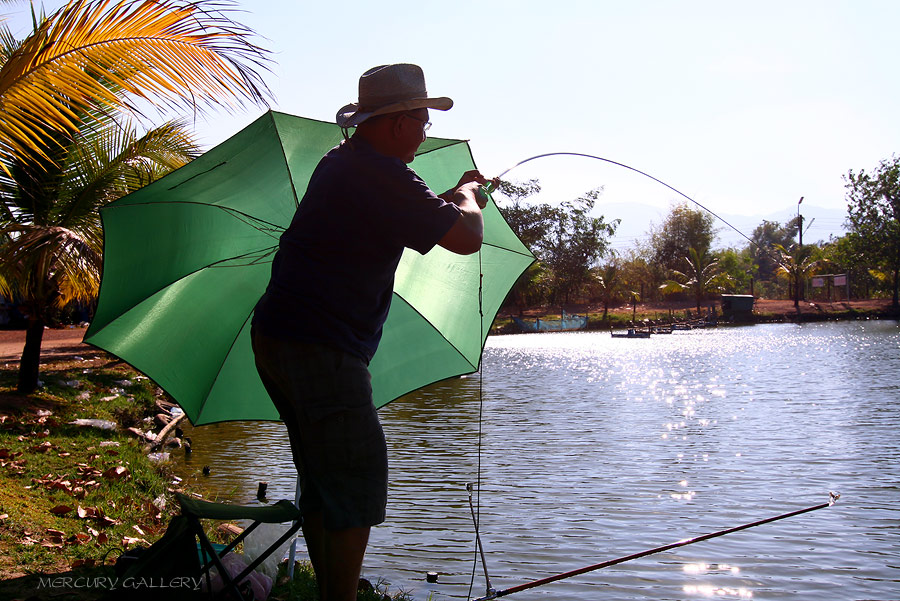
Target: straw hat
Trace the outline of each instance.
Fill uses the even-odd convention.
[[[400,63],[375,67],[365,72],[359,79],[359,101],[345,106],[339,110],[336,116],[336,123],[342,127],[354,127],[372,116],[421,108],[430,108],[445,111],[452,107],[453,101],[446,97],[429,98],[426,89],[423,71],[418,65]]]

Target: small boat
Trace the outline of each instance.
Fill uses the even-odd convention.
[[[647,330],[637,330],[633,328],[628,328],[625,332],[621,332],[611,331],[611,336],[615,338],[649,338],[651,335],[651,331]]]
[[[515,324],[522,330],[526,332],[570,331],[584,330],[587,325],[588,319],[587,315],[582,316],[576,315],[568,315],[563,313],[561,319],[545,319],[537,318],[534,320],[525,320],[515,317],[512,318]]]

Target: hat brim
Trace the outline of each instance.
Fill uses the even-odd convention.
[[[354,127],[374,116],[391,113],[426,108],[445,111],[453,107],[453,101],[445,96],[435,98],[421,98],[388,105],[369,111],[359,111],[358,103],[351,103],[340,109],[336,116],[336,123],[341,127]]]

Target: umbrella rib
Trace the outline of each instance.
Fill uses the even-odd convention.
[[[104,210],[137,206],[164,205],[193,205],[209,207],[223,211],[232,215],[260,232],[268,234],[275,232],[280,233],[284,231],[284,227],[256,217],[242,211],[229,207],[194,201],[154,201],[152,202],[140,202],[123,205],[111,205]]]
[[[450,143],[430,149],[424,151],[415,155],[416,157],[420,157],[428,154],[434,152],[448,148],[457,145],[461,143],[467,143],[467,140],[455,140]]]
[[[194,175],[168,188],[168,191],[171,191],[184,184],[196,178],[209,173],[227,164],[227,161],[223,161],[218,164],[202,172],[194,174]]]
[[[533,254],[529,252],[526,253],[495,244],[487,242],[484,242],[482,246],[486,246],[502,250],[508,252],[520,255],[520,256],[534,258]]]

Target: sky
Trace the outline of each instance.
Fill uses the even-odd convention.
[[[574,152],[594,155],[631,166],[674,187],[748,234],[764,218],[787,220],[801,211],[808,226],[806,240],[825,239],[839,229],[846,210],[844,178],[848,171],[871,170],[900,150],[900,79],[897,75],[896,35],[900,4],[894,0],[761,0],[751,3],[696,0],[669,1],[573,0],[460,0],[456,2],[240,0],[232,17],[258,33],[257,43],[272,51],[273,64],[265,79],[275,97],[271,109],[330,122],[340,107],[356,100],[358,76],[374,65],[411,61],[423,67],[430,95],[453,97],[455,107],[446,113],[432,110],[430,136],[468,139],[478,168],[489,178],[530,157],[551,152]],[[558,204],[602,185],[596,211],[614,219],[625,205],[646,215],[645,224],[629,213],[631,240],[662,219],[673,203],[685,200],[670,189],[626,169],[586,158],[554,157],[533,160],[508,172],[506,180],[540,179],[544,191],[536,200]],[[199,141],[208,148],[230,137],[265,111],[250,105],[232,114],[223,110],[196,125]],[[3,5],[13,27],[28,4]],[[43,4],[49,13],[64,3],[49,0]]]

